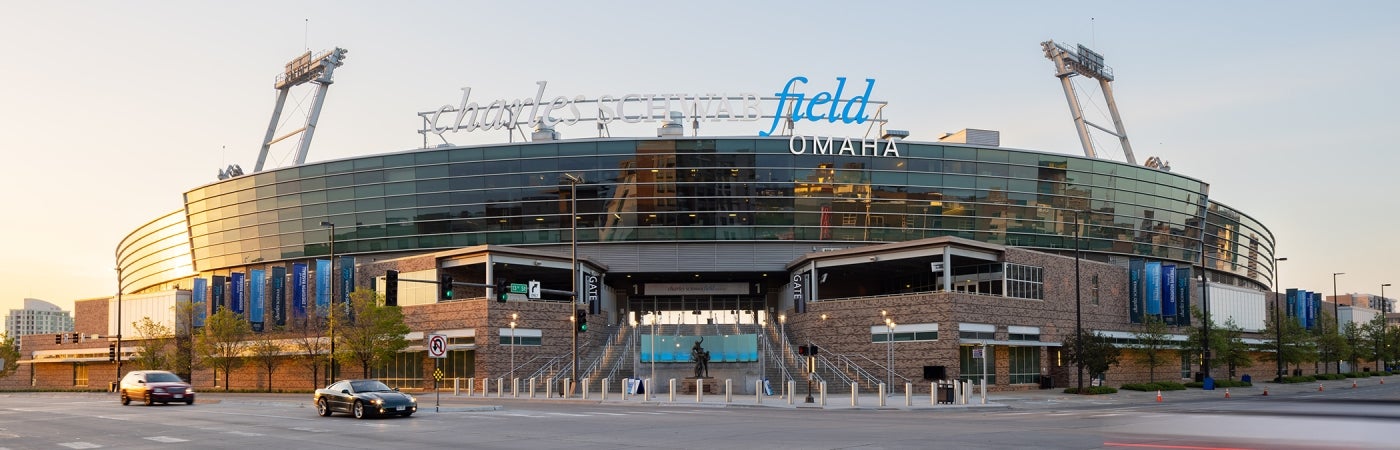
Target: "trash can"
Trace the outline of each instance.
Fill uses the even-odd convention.
[[[115,393],[116,391],[117,382],[113,381],[114,382],[109,382],[109,392],[111,393]]]
[[[940,404],[953,404],[954,400],[953,383],[938,383],[939,397],[936,401]]]
[[[1251,383],[1252,385],[1252,378],[1249,374],[1245,374],[1241,377],[1241,381],[1245,383]]]
[[[1053,382],[1053,378],[1046,376],[1042,376],[1040,379],[1040,389],[1054,389]]]
[[[1194,381],[1197,382],[1204,382],[1204,376],[1202,372],[1195,372],[1194,377]]]

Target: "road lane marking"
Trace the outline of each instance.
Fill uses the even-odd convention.
[[[85,442],[71,442],[69,443],[59,443],[58,445],[73,449],[85,449],[98,448],[102,447],[101,445]]]
[[[188,442],[188,440],[184,439],[166,436],[155,436],[151,437],[147,437],[144,439],[158,442],[167,443],[171,443]]]
[[[625,416],[629,414],[618,413],[598,412],[597,412],[589,412],[589,414],[605,415],[610,416]]]
[[[326,429],[322,429],[307,427],[294,427],[290,430],[309,432],[318,433],[325,432],[330,431]]]
[[[256,437],[257,436],[263,436],[263,433],[258,433],[242,431],[228,431],[225,433],[232,434],[242,436]]]

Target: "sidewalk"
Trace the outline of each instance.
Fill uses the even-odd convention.
[[[914,393],[907,401],[903,393],[896,393],[887,397],[883,406],[877,393],[860,393],[853,404],[851,394],[828,395],[823,406],[821,398],[814,393],[813,403],[805,403],[806,391],[800,388],[792,401],[780,395],[757,397],[753,394],[735,395],[727,402],[724,394],[706,394],[697,401],[695,394],[669,396],[665,393],[643,399],[643,395],[623,395],[613,390],[604,399],[598,391],[591,391],[586,399],[577,394],[571,398],[545,397],[543,392],[537,392],[533,399],[524,391],[514,398],[508,390],[500,395],[493,389],[487,396],[480,393],[452,395],[452,391],[416,393],[420,412],[457,412],[488,411],[545,402],[556,403],[666,407],[727,407],[850,410],[982,411],[1004,409],[1042,409],[1065,405],[1128,405],[1156,403],[1158,393],[1121,390],[1114,394],[1092,395],[1064,394],[1063,388],[1039,390],[988,393],[985,405],[975,391],[967,396],[968,404],[933,404],[929,393]],[[1228,388],[1232,397],[1258,397],[1266,390],[1270,396],[1314,396],[1321,393],[1351,391],[1353,381],[1361,388],[1378,385],[1383,379],[1385,384],[1400,383],[1400,376],[1390,376],[1289,384],[1258,382],[1252,387]],[[310,394],[282,394],[224,393],[203,391],[200,402],[222,401],[259,404],[293,404],[311,408]],[[1226,387],[1208,391],[1196,387],[1180,391],[1162,391],[1163,402],[1201,401],[1213,398],[1225,399]]]

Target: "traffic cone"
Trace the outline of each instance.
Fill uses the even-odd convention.
[[[1263,390],[1263,396],[1268,396],[1268,389],[1266,385]]]
[[[1384,382],[1384,378],[1380,378],[1380,384],[1385,384]]]
[[[1228,388],[1226,388],[1225,391],[1225,398],[1227,399],[1231,398]]]
[[[1323,386],[1320,382],[1318,386],[1318,391],[1320,392],[1324,390]]]
[[[1352,387],[1353,389],[1357,388],[1357,384],[1355,380],[1353,380],[1353,384]]]
[[[1156,397],[1156,402],[1162,402],[1163,400],[1160,389],[1159,391],[1158,389]]]

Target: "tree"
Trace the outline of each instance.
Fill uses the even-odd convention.
[[[351,299],[353,314],[350,320],[345,322],[346,326],[337,329],[337,338],[341,347],[335,356],[341,362],[347,364],[357,363],[362,367],[363,373],[368,378],[371,367],[378,367],[393,360],[397,352],[407,347],[408,343],[404,336],[411,331],[404,322],[401,310],[396,306],[384,306],[380,304],[381,299],[376,291],[362,288],[351,292]]]
[[[1342,350],[1342,355],[1340,359],[1345,360],[1349,363],[1350,372],[1356,372],[1364,350],[1361,344],[1362,331],[1360,326],[1354,321],[1348,321],[1342,328],[1342,335],[1346,343]]]
[[[1311,336],[1295,318],[1284,317],[1282,321],[1282,358],[1285,369],[1289,364],[1299,369],[1302,363],[1315,360],[1315,350],[1312,344]],[[1260,359],[1267,361],[1277,361],[1280,346],[1278,344],[1279,324],[1275,323],[1273,314],[1270,314],[1266,319],[1263,335],[1270,339],[1270,343],[1258,348],[1263,354]]]
[[[1121,353],[1120,349],[1114,346],[1110,338],[1088,330],[1082,330],[1078,335],[1071,335],[1069,339],[1062,343],[1064,355],[1068,361],[1088,371],[1091,377],[1100,377],[1107,372],[1110,366],[1117,364]],[[1078,350],[1082,347],[1082,355]]]
[[[1313,337],[1317,352],[1317,361],[1323,362],[1324,373],[1330,372],[1327,366],[1333,362],[1341,360],[1346,353],[1347,342],[1343,336],[1337,332],[1337,324],[1335,319],[1324,310],[1319,315],[1312,330]]]
[[[189,302],[178,302],[175,306],[176,317],[175,342],[175,349],[170,358],[170,367],[183,379],[192,380],[192,374],[197,364],[194,355],[194,341],[195,337],[194,318],[195,309],[204,307],[204,302],[193,303]]]
[[[225,391],[229,390],[228,380],[230,372],[241,365],[244,361],[243,353],[248,344],[246,340],[251,331],[248,322],[244,321],[242,317],[225,308],[212,315],[208,318],[196,344],[196,351],[208,365],[222,371]]]
[[[138,369],[155,370],[168,370],[172,369],[170,342],[173,338],[173,333],[169,327],[146,316],[140,320],[132,323],[133,327],[141,339],[142,344],[140,348],[130,360]]]
[[[294,348],[297,354],[294,359],[297,363],[310,370],[311,376],[312,390],[324,386],[319,377],[321,369],[329,359],[330,355],[329,349],[331,345],[327,337],[330,321],[341,316],[339,308],[329,308],[330,314],[326,320],[320,318],[314,304],[310,304],[306,317],[297,319],[291,333]]]
[[[1365,359],[1375,362],[1377,371],[1381,371],[1385,361],[1389,359],[1388,350],[1386,343],[1387,332],[1385,318],[1383,314],[1378,314],[1361,327],[1362,342],[1365,344],[1360,346],[1364,351],[1361,356]]]
[[[1143,325],[1141,330],[1133,333],[1138,343],[1137,361],[1149,367],[1149,382],[1155,382],[1155,368],[1168,363],[1167,347],[1172,344],[1168,337],[1168,327],[1164,322],[1155,316],[1149,315]]]
[[[248,359],[252,364],[265,371],[267,378],[267,392],[273,392],[273,375],[277,366],[281,363],[283,350],[279,334],[272,331],[260,333],[254,333],[252,343],[247,347]]]
[[[1230,318],[1225,323],[1212,338],[1212,347],[1216,352],[1221,363],[1229,367],[1228,378],[1233,380],[1235,376],[1235,368],[1253,365],[1253,359],[1250,353],[1251,349],[1242,339],[1243,330]],[[1218,331],[1213,328],[1213,332]]]
[[[6,333],[0,333],[0,379],[9,376],[17,371],[20,354],[16,346],[15,340]]]

